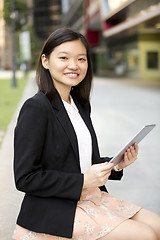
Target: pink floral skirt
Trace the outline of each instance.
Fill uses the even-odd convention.
[[[78,203],[76,211],[75,218],[73,233],[73,240],[95,240],[101,238],[109,233],[120,224],[127,219],[128,219],[135,215],[141,208],[129,202],[116,198],[105,192],[101,192],[99,188],[90,188],[82,191],[81,199]],[[63,240],[68,239],[51,235],[33,232],[29,230],[25,229],[18,225],[17,225],[13,235],[13,239],[18,240]]]

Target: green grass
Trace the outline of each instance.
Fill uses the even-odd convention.
[[[8,125],[10,122],[18,104],[22,95],[23,91],[27,81],[27,77],[25,77],[23,78],[17,79],[17,86],[16,88],[12,88],[11,85],[11,79],[0,79],[0,130],[6,131]]]

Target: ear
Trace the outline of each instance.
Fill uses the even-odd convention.
[[[42,54],[41,58],[42,64],[42,65],[45,69],[49,69],[48,64],[48,58],[46,58],[45,54]]]

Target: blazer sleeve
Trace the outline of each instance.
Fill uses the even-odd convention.
[[[123,175],[123,170],[119,171],[115,171],[114,168],[111,172],[111,175],[109,176],[109,180],[121,180],[121,179]],[[103,159],[103,162],[107,161],[108,162],[113,158],[106,157],[104,158],[100,158]]]
[[[45,170],[41,161],[41,157],[43,153],[43,146],[45,142],[47,132],[48,116],[46,108],[39,102],[35,99],[31,98],[25,102],[20,112],[16,128],[15,127],[14,148],[14,167],[15,181],[17,189],[26,193],[39,197],[55,197],[68,199],[78,201],[80,197],[83,185],[83,174],[79,173],[70,173],[62,172],[54,170]]]

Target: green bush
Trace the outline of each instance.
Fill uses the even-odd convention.
[[[25,77],[23,78],[21,78],[17,79],[17,86],[16,88],[12,88],[11,85],[11,79],[0,79],[0,130],[6,131],[8,125],[10,122],[18,104],[22,95],[23,91],[27,81],[27,78]]]

